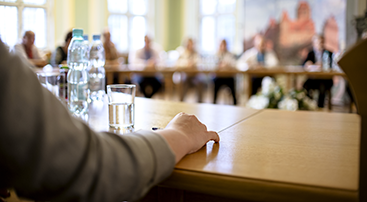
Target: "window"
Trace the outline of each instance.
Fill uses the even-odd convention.
[[[200,48],[202,52],[208,54],[212,54],[216,52],[219,46],[220,40],[227,39],[228,49],[233,51],[234,44],[236,35],[236,19],[235,15],[236,7],[236,0],[200,0],[200,33],[199,38]]]
[[[144,47],[144,37],[147,33],[148,29],[148,21],[147,19],[151,9],[152,10],[153,3],[149,0],[108,0],[108,9],[110,13],[108,20],[108,24],[111,34],[111,39],[115,44],[118,50],[122,52],[126,52],[140,48]],[[155,30],[149,30],[151,32]]]
[[[24,31],[30,30],[34,32],[36,36],[35,45],[39,48],[46,48],[48,45],[47,22],[48,16],[47,18],[48,4],[48,0],[0,0],[0,19],[2,19],[0,22],[0,36],[3,42],[4,42],[10,47],[15,45],[22,38]]]

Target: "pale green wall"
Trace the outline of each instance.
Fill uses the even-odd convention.
[[[62,45],[63,42],[66,35],[69,30],[70,32],[72,28],[75,27],[75,5],[74,0],[54,0],[53,4],[54,8],[53,10],[54,30],[54,38],[55,42],[54,45],[57,46]]]
[[[53,9],[54,32],[55,46],[59,46],[63,43],[66,33],[74,28],[82,28],[84,31],[84,33],[89,35],[89,39],[91,40],[93,34],[101,34],[103,29],[107,26],[108,11],[107,10],[107,0],[54,0],[53,3],[54,8]]]
[[[167,41],[167,29],[168,27],[166,22],[167,20],[168,13],[166,12],[167,10],[167,3],[165,3],[169,0],[155,0],[155,12],[154,10],[155,20],[157,23],[153,26],[155,26],[154,33],[154,41],[161,45],[162,45],[163,48],[166,49],[168,44]]]
[[[169,50],[176,49],[179,45],[180,47],[181,43],[183,35],[183,28],[184,30],[183,24],[184,4],[184,0],[168,0],[167,3],[167,9],[166,11],[168,16],[165,23],[167,23],[167,43],[166,47],[163,47],[167,50]]]
[[[84,32],[84,34],[86,34],[90,35],[89,30],[89,1],[87,0],[75,0],[75,27],[78,28],[82,28]]]
[[[360,15],[364,15],[366,11],[366,0],[358,0],[358,14]]]

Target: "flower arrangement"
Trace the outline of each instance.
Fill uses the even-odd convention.
[[[315,100],[313,100],[307,96],[307,92],[305,89],[299,90],[292,89],[288,94],[288,96],[292,99],[296,100],[298,103],[298,109],[301,110],[316,110],[317,108],[317,104]]]
[[[275,108],[285,110],[289,110],[293,111],[298,110],[317,110],[317,102],[311,99],[307,95],[307,91],[303,89],[304,90],[298,90],[292,89],[288,94],[284,94],[283,90],[273,79],[269,77],[265,77],[262,82],[262,88],[261,92],[255,95],[251,96],[246,106],[254,109]]]

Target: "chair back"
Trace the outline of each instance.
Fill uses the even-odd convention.
[[[360,157],[359,180],[359,201],[367,201],[367,40],[364,40],[355,45],[354,47],[347,51],[338,63],[343,70],[347,76],[357,105],[357,109],[358,113],[361,117],[361,125],[360,148]]]

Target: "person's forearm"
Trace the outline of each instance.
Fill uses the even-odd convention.
[[[30,63],[38,67],[42,67],[46,65],[48,63],[44,60],[40,59],[29,59]]]
[[[188,148],[189,148],[188,143],[187,137],[175,130],[170,129],[167,129],[156,132],[163,136],[169,145],[173,152],[174,152],[175,156],[176,163],[178,163],[185,155],[189,153]]]

